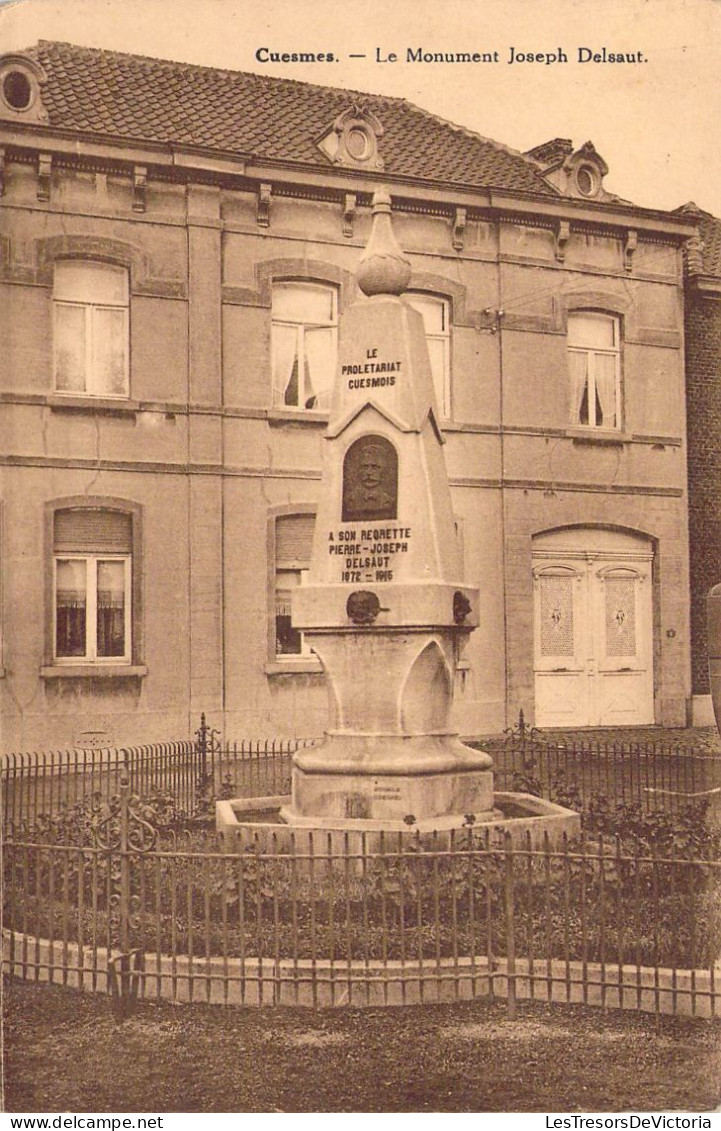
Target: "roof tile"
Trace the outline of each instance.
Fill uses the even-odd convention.
[[[379,146],[387,174],[481,188],[558,195],[543,178],[538,164],[526,156],[441,119],[403,99],[368,94],[249,73],[231,72],[42,40],[27,52],[41,63],[48,75],[41,94],[51,127],[92,131],[105,136],[210,148],[258,158],[270,157],[307,165],[325,162],[316,144],[342,110],[357,99],[378,117],[385,130]]]

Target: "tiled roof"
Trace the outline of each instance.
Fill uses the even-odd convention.
[[[377,116],[385,130],[379,146],[388,174],[479,188],[491,188],[546,195],[558,195],[543,179],[538,164],[522,154],[445,121],[403,99],[367,94],[248,73],[234,72],[53,42],[42,41],[25,53],[38,60],[48,74],[41,96],[51,126],[106,136],[206,148],[239,155],[321,166],[328,162],[316,145],[341,112],[357,101]]]
[[[691,201],[677,209],[675,211],[687,218],[696,219],[703,246],[702,252],[703,262],[703,275],[721,277],[721,220],[702,210]]]

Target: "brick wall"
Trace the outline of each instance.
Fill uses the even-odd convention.
[[[685,324],[686,343],[690,564],[692,673],[693,694],[709,693],[705,600],[710,588],[721,581],[721,297],[704,296],[691,287],[687,293]]]

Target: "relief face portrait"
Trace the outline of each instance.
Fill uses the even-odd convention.
[[[394,446],[382,436],[364,436],[355,441],[347,451],[343,467],[343,489],[342,522],[352,521],[397,518],[398,458]]]

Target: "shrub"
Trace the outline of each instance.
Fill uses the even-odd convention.
[[[449,851],[420,835],[359,859],[329,861],[321,854],[313,860],[247,849],[238,855],[224,855],[207,824],[178,806],[171,794],[156,792],[130,800],[132,808],[159,831],[153,851],[121,853],[96,846],[100,825],[117,826],[119,799],[91,798],[40,820],[26,843],[7,843],[4,855],[5,923],[19,932],[118,947],[121,936],[145,950],[176,953],[316,957],[331,952],[341,958],[424,956],[430,959],[467,953],[505,955],[508,924],[513,921],[517,952],[550,958],[707,967],[719,956],[718,864],[719,833],[706,826],[704,806],[693,805],[678,814],[646,813],[637,805],[616,805],[596,793],[585,809],[586,836],[547,853],[516,850],[509,856],[490,845],[483,827],[468,822]],[[561,780],[556,796],[568,799],[572,788]],[[128,900],[121,930],[122,894]]]

